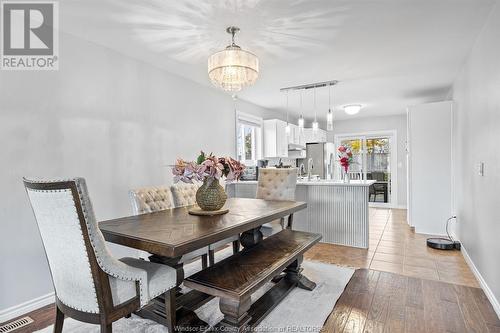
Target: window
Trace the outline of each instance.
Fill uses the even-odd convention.
[[[238,160],[249,166],[256,165],[256,161],[262,157],[262,119],[258,117],[240,112],[237,112],[236,117],[236,140],[237,156]]]
[[[397,149],[396,145],[397,139],[395,131],[383,131],[376,132],[342,135],[335,135],[335,141],[337,146],[340,144],[345,145],[351,148],[353,155],[353,162],[349,168],[349,175],[351,179],[362,179],[375,180],[376,182],[370,189],[369,201],[381,206],[390,206],[395,205],[397,190],[397,169],[395,164],[397,160]],[[342,172],[339,165],[335,173],[338,180]]]

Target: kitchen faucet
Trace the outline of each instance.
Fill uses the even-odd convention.
[[[313,163],[313,159],[311,158],[309,158],[307,162],[308,167],[307,168],[307,177],[308,181],[311,181],[311,176],[312,170],[314,167]]]
[[[299,166],[299,176],[303,176],[305,173],[305,167],[304,163],[301,163]]]
[[[333,179],[333,170],[334,158],[334,154],[332,153],[330,153],[329,163],[328,165],[328,169],[329,179]]]

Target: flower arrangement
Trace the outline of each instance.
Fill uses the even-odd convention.
[[[195,181],[204,181],[206,178],[219,180],[224,176],[227,182],[231,182],[239,180],[245,168],[245,165],[230,157],[215,157],[212,153],[208,155],[201,151],[195,162],[186,161],[182,159],[178,159],[172,169],[172,172],[174,176],[174,182],[176,183],[180,181],[187,183],[192,183]]]
[[[352,156],[353,156],[350,148],[344,145],[340,145],[338,148],[338,155],[340,164],[344,169],[345,173],[347,173],[350,165],[352,161]]]

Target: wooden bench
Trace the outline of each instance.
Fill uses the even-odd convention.
[[[309,290],[314,289],[316,285],[301,274],[301,265],[304,253],[321,239],[322,235],[286,229],[261,241],[254,246],[246,249],[232,256],[185,279],[184,283],[186,287],[214,296],[220,297],[220,310],[225,316],[219,325],[237,332],[253,327],[259,323],[293,288],[298,287]],[[252,305],[250,297],[255,291],[284,271],[285,276]]]

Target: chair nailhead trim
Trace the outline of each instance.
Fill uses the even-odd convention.
[[[127,281],[139,281],[139,288],[140,294],[139,296],[141,300],[141,304],[144,303],[141,307],[146,305],[149,301],[149,295],[145,295],[143,283],[144,283],[143,279],[139,278],[137,280],[135,279],[119,275],[109,271],[105,266],[98,254],[95,250],[96,247],[94,243],[94,234],[93,234],[88,221],[89,219],[87,212],[86,205],[86,197],[84,197],[80,182],[76,179],[75,182],[79,196],[81,202],[85,220],[89,234],[90,241],[94,249],[95,256],[98,263],[102,270],[107,274],[116,278]]]

